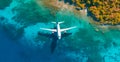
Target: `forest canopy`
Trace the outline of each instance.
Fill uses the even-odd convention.
[[[120,24],[120,0],[72,0],[72,1],[75,5],[76,6],[82,8],[80,9],[88,8],[88,12],[90,15],[91,16],[96,20],[100,22],[102,24],[112,24],[113,25]]]

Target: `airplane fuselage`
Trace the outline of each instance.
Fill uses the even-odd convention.
[[[56,25],[55,26],[53,29],[45,28],[41,28],[39,29],[49,31],[53,33],[52,36],[53,36],[53,40],[51,46],[51,52],[53,53],[54,50],[57,45],[57,41],[61,39],[63,35],[64,38],[66,34],[67,36],[67,32],[65,35],[65,33],[63,34],[62,32],[75,28],[76,28],[76,26],[72,27],[66,28],[61,29],[60,26],[61,23],[65,23],[63,22],[51,22]],[[48,34],[47,36],[49,36]]]
[[[62,35],[61,37],[61,32],[75,28],[76,28],[76,26],[68,28],[61,29],[60,26],[61,23],[65,23],[63,22],[51,22],[55,24],[56,24],[56,28],[54,29],[42,28],[39,29],[50,31],[54,33],[55,31],[56,33],[56,35],[58,39],[61,39]]]
[[[61,39],[61,36],[60,25],[61,24],[57,23],[57,35],[58,39]]]

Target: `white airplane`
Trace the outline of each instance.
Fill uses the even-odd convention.
[[[51,22],[57,25],[55,26],[58,28],[54,29],[42,28],[39,29],[44,30],[50,31],[54,33],[55,32],[57,32],[57,38],[60,39],[61,39],[61,32],[63,32],[71,29],[76,28],[76,26],[68,28],[62,29],[60,29],[60,24],[65,22]]]

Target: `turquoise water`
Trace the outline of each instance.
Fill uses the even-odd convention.
[[[89,23],[90,18],[89,18],[86,16],[81,16],[83,15],[78,16],[76,15],[72,12],[68,10],[59,10],[53,15],[51,12],[55,10],[52,10],[43,5],[42,0],[41,0],[39,5],[33,1],[29,0],[20,0],[22,1],[17,0],[13,0],[13,1],[9,6],[4,9],[1,9],[0,12],[0,28],[1,33],[0,38],[1,41],[0,42],[1,47],[0,48],[2,50],[0,53],[1,54],[3,54],[0,57],[0,62],[25,62],[70,62],[119,62],[120,60],[120,54],[119,49],[120,49],[119,45],[120,39],[120,33],[119,29],[111,29],[107,27],[109,26],[105,26],[105,28],[100,28],[99,26],[92,24]],[[66,32],[72,33],[73,34],[69,36],[64,38],[58,42],[57,46],[53,54],[50,53],[50,49],[51,39],[43,36],[39,36],[38,33],[39,32],[47,33],[49,34],[52,32],[43,31],[38,28],[42,28],[40,27],[49,28],[53,28],[54,26],[55,25],[50,22],[53,21],[63,21],[66,23],[62,24],[61,23],[61,28],[65,28],[73,26],[77,26],[77,28]],[[96,27],[98,30],[100,31],[96,31]],[[17,59],[12,59],[15,57]],[[5,58],[9,60],[7,60],[3,59]]]

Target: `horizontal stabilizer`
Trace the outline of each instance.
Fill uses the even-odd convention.
[[[63,21],[61,22],[50,22],[54,24],[60,24],[65,22]]]
[[[50,23],[56,24],[56,22],[52,22]]]
[[[59,24],[64,23],[64,21],[60,22],[58,22]]]

